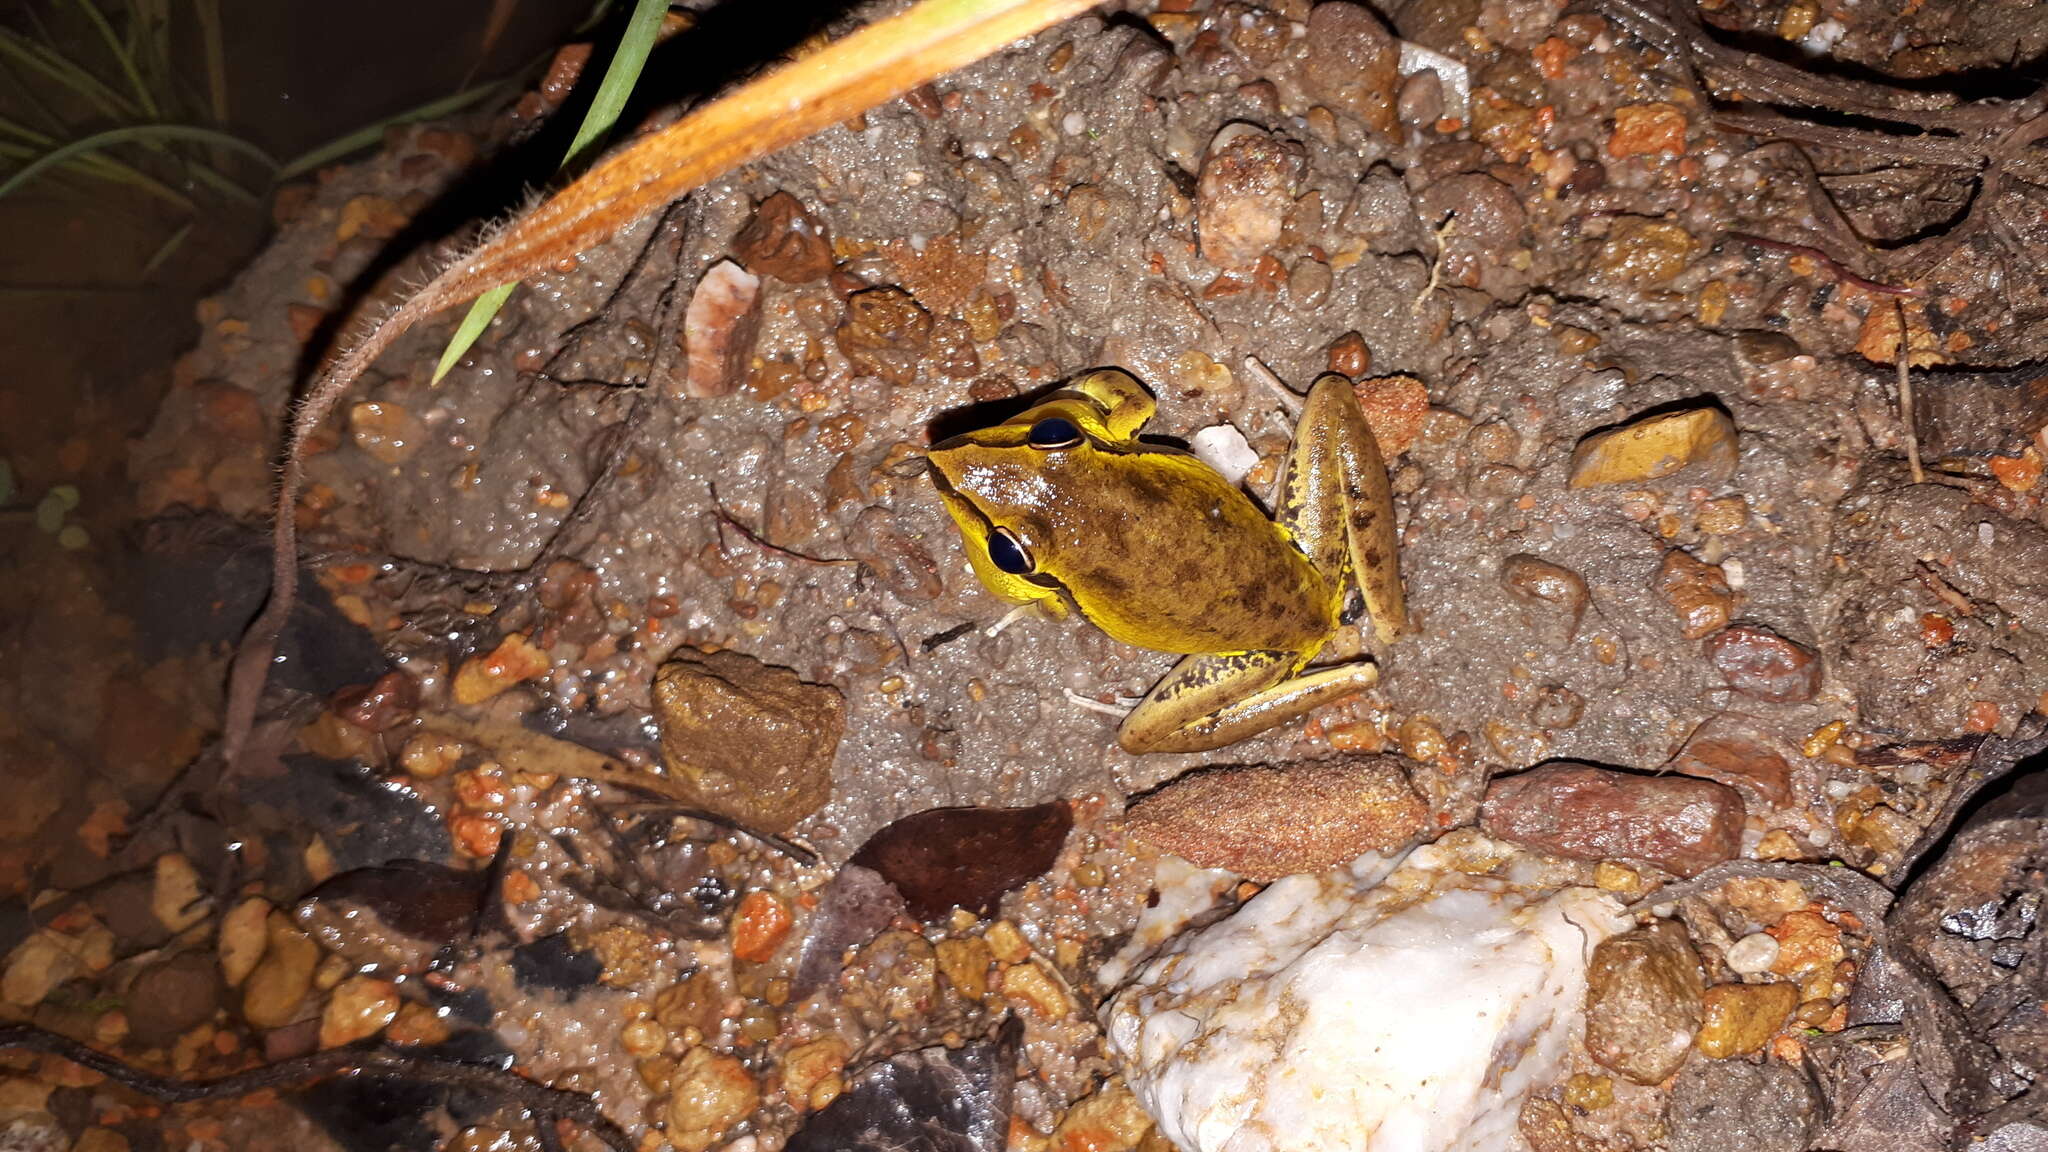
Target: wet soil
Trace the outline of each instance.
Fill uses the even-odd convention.
[[[715,876],[709,944],[590,891],[591,847],[612,835],[554,784],[566,761],[515,765],[500,744],[519,725],[640,765],[656,763],[655,670],[684,647],[736,651],[844,697],[828,800],[787,832],[836,864],[891,820],[936,807],[1082,800],[1091,811],[1060,865],[1008,907],[1064,980],[1084,981],[1145,887],[1111,865],[1123,801],[1195,767],[1398,751],[1439,827],[1471,823],[1488,779],[1555,759],[1712,777],[1742,793],[1740,851],[1754,860],[1845,863],[1894,882],[1970,783],[1967,755],[1941,755],[1936,742],[2022,733],[2048,689],[2048,525],[2041,499],[2044,243],[2036,184],[2017,166],[1946,217],[1909,208],[1953,195],[1955,167],[1905,154],[1881,165],[1870,142],[1731,129],[1660,25],[1629,5],[1414,0],[1385,14],[1400,37],[1449,55],[1468,84],[1396,75],[1383,26],[1280,0],[1141,7],[1078,19],[721,180],[520,289],[472,352],[438,385],[429,376],[457,317],[422,325],[385,356],[316,439],[299,514],[310,603],[292,627],[253,778],[181,784],[169,825],[222,900],[245,882],[283,906],[334,873],[407,856],[480,868],[509,840],[531,889],[505,930],[525,948],[552,938],[601,966],[547,985],[562,956],[443,972],[496,1007],[495,1033],[538,1070],[601,1092],[630,1127],[667,1088],[676,1052],[630,1062],[616,1045],[658,991],[716,970],[733,1005],[774,1003],[783,968],[737,966],[719,937],[740,891],[804,905],[825,877],[748,838],[698,831],[677,876]],[[1215,755],[1133,757],[1116,748],[1113,719],[1073,704],[1140,696],[1173,659],[1116,645],[1075,617],[1018,619],[975,581],[916,457],[934,438],[996,420],[1087,367],[1121,365],[1156,392],[1160,438],[1231,424],[1260,457],[1247,482],[1263,496],[1292,424],[1248,357],[1300,389],[1324,371],[1419,380],[1429,403],[1410,437],[1388,432],[1412,633],[1379,651],[1380,688]],[[440,259],[435,204],[554,110],[535,94],[510,107],[393,134],[384,152],[280,193],[278,238],[199,312],[200,334],[127,461],[153,559],[139,632],[156,668],[75,722],[125,734],[150,763],[185,763],[203,748],[227,646],[259,597],[271,451],[292,390],[336,338]],[[1919,78],[2039,53],[2037,29],[1982,16],[1946,47],[1921,44],[1910,12],[1817,12],[1802,28],[1738,3],[1709,12],[1721,44],[1776,37],[1774,53],[1825,74],[1824,51],[1880,72]],[[1732,460],[1578,485],[1582,439],[1649,414],[1704,408],[1733,422]],[[943,1012],[842,1003],[789,1027],[722,1019],[761,1072],[836,1028],[882,1056],[976,1018],[980,998],[950,993]],[[1106,1068],[1083,1013],[1027,1037],[1044,1071],[1016,1107],[1046,1132]],[[825,267],[777,261],[742,233],[773,194],[787,194],[830,240]],[[711,267],[730,259],[764,274],[743,322],[690,307]],[[1203,170],[1228,124],[1265,134],[1264,168],[1213,181]],[[408,683],[387,724],[334,695],[391,669]],[[17,864],[49,889],[89,884],[101,852]],[[918,979],[914,944],[862,977],[882,989]],[[1909,427],[1897,388],[1901,335],[1921,393]],[[775,1098],[761,1131],[787,1134],[806,1105]],[[105,825],[162,812],[110,793]],[[407,831],[373,847],[348,838],[362,820]],[[1925,242],[1916,264],[1855,239]],[[436,772],[429,731],[467,741]],[[433,817],[421,829],[374,806],[390,798]],[[741,352],[703,369],[688,354],[736,340]],[[1070,900],[1084,866],[1101,892]]]

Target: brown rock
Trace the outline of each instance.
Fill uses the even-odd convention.
[[[1735,714],[1712,717],[1695,731],[1670,766],[1677,772],[1733,786],[1767,805],[1783,805],[1791,802],[1791,765],[1773,738]]]
[[[1585,1044],[1596,1062],[1637,1084],[1658,1084],[1674,1073],[1687,1057],[1700,1023],[1704,983],[1698,958],[1683,927],[1670,920],[1662,920],[1606,940],[1596,948],[1589,966]]]
[[[1201,168],[1196,200],[1198,227],[1202,257],[1225,270],[1253,266],[1278,243],[1305,162],[1302,147],[1241,123],[1231,123],[1218,132],[1209,146]]]
[[[1701,405],[1683,410],[1642,417],[1616,427],[1589,435],[1574,449],[1569,486],[1576,488],[1614,484],[1632,484],[1684,474],[1703,480],[1723,481],[1733,474],[1737,461],[1736,429],[1727,413],[1715,405]]]
[[[129,1025],[129,1038],[142,1047],[165,1047],[191,1029],[212,1019],[222,1002],[222,979],[212,955],[187,951],[143,968],[128,986],[123,997]]]
[[[1422,190],[1416,204],[1423,221],[1433,229],[1442,228],[1448,220],[1454,225],[1440,235],[1437,259],[1442,283],[1482,290],[1499,299],[1519,295],[1530,281],[1528,271],[1516,269],[1508,260],[1513,253],[1526,246],[1527,213],[1518,194],[1503,182],[1483,173],[1466,172],[1439,179]]]
[[[1630,217],[1619,221],[1608,234],[1598,257],[1599,268],[1608,276],[1639,288],[1651,288],[1667,284],[1683,272],[1700,245],[1692,234],[1676,223]]]
[[[1392,133],[1396,127],[1395,96],[1398,81],[1399,48],[1395,39],[1370,9],[1347,3],[1322,3],[1311,10],[1307,23],[1308,52],[1302,64],[1301,84],[1313,100],[1354,117],[1378,133]]]
[[[752,1074],[738,1058],[695,1046],[684,1055],[671,1079],[673,1088],[666,1110],[668,1142],[681,1152],[704,1152],[718,1142],[725,1131],[752,1113],[759,1102],[759,1087]]]
[[[792,194],[778,191],[763,201],[734,241],[734,253],[745,267],[788,283],[799,284],[823,279],[834,266],[828,230]]]
[[[683,392],[689,397],[712,397],[730,395],[745,380],[761,322],[759,277],[731,261],[722,261],[710,268],[696,286],[685,312],[683,342],[687,360]]]
[[[1481,826],[1490,835],[1546,853],[1584,860],[1616,859],[1648,862],[1680,876],[1691,876],[1738,853],[1745,813],[1742,797],[1732,789],[1706,780],[1648,776],[1584,765],[1560,763],[1497,779],[1489,786],[1482,809]]]
[[[1734,596],[1720,566],[1702,562],[1682,550],[1672,549],[1665,557],[1652,579],[1652,587],[1664,597],[1678,616],[1682,635],[1689,639],[1700,639],[1727,625],[1734,609]]]
[[[1520,602],[1538,610],[1562,630],[1562,639],[1568,640],[1575,636],[1590,598],[1586,583],[1580,575],[1570,569],[1526,553],[1508,556],[1502,563],[1499,574],[1501,585]]]
[[[1797,703],[1812,700],[1822,684],[1823,664],[1818,652],[1792,641],[1763,626],[1754,624],[1738,624],[1719,632],[1706,641],[1706,654],[1731,689],[1750,698],[1772,703]]]
[[[1277,768],[1225,768],[1181,776],[1133,805],[1126,816],[1129,835],[1207,868],[1222,868],[1260,881],[1333,868],[1369,851],[1389,851],[1423,834],[1428,812],[1396,760],[1390,757],[1350,757],[1300,763]]]
[[[894,286],[872,288],[854,292],[846,298],[847,317],[836,329],[835,340],[856,373],[880,377],[893,385],[907,386],[916,380],[919,363],[932,334],[933,318],[908,292]]]
[[[1788,983],[1751,984],[1723,984],[1707,989],[1702,1004],[1702,1021],[1696,1042],[1701,1053],[1715,1060],[1757,1052],[1777,1033],[1800,1002],[1799,989]]]
[[[795,673],[728,651],[704,656],[685,650],[660,669],[653,688],[664,759],[671,777],[702,807],[731,817],[758,831],[783,833],[821,807],[830,797],[832,761],[843,729],[843,699],[835,688],[802,682]]]
[[[321,958],[320,947],[281,913],[271,912],[266,923],[267,941],[264,953],[244,982],[243,1016],[253,1026],[264,1029],[277,1028],[292,1022],[302,1001],[311,987],[314,971]]]
[[[1327,370],[1354,380],[1361,378],[1370,369],[1372,361],[1370,349],[1361,334],[1354,330],[1346,332],[1331,343],[1327,350]]]

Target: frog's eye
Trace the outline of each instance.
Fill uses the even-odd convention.
[[[1008,574],[1022,576],[1031,574],[1035,567],[1032,557],[1016,534],[1007,528],[998,527],[992,531],[987,543],[990,560],[997,569]]]
[[[1033,448],[1050,451],[1074,447],[1082,442],[1082,434],[1075,424],[1064,418],[1050,417],[1033,423],[1027,437],[1027,443]]]

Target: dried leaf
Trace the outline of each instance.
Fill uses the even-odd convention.
[[[873,835],[849,863],[872,869],[898,888],[913,914],[932,921],[957,906],[984,916],[992,912],[1003,895],[1050,869],[1072,825],[1071,811],[1064,801],[1024,808],[951,808],[930,810],[899,819]]]

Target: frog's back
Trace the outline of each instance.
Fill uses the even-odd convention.
[[[1146,451],[1104,459],[1096,482],[1062,487],[1060,501],[1046,509],[1046,547],[1080,613],[1112,637],[1135,646],[1180,653],[1214,653],[1249,650],[1299,651],[1318,645],[1334,628],[1338,606],[1329,584],[1248,496],[1200,461],[1180,453]]]

